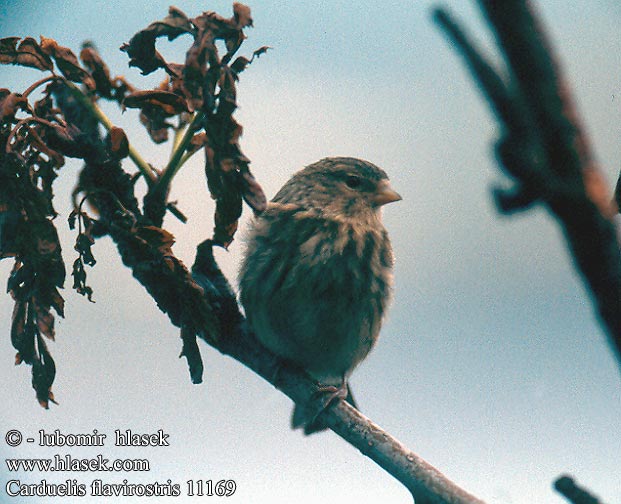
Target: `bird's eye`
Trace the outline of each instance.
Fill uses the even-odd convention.
[[[351,175],[347,177],[346,181],[346,185],[351,188],[354,189],[360,187],[362,182],[360,177],[353,175]]]

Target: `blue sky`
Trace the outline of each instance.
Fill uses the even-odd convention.
[[[269,2],[251,4],[255,25],[241,51],[247,54],[265,44],[274,48],[244,72],[238,90],[238,120],[245,126],[242,147],[270,198],[295,170],[328,155],[362,156],[385,169],[404,201],[386,208],[383,217],[392,238],[397,262],[395,299],[377,348],[352,376],[352,383],[362,411],[463,487],[487,501],[511,504],[564,501],[551,490],[552,479],[567,471],[610,503],[621,501],[621,377],[555,223],[541,208],[509,218],[498,216],[490,197],[491,186],[503,182],[490,151],[498,131],[458,58],[430,21],[431,2]],[[103,238],[93,249],[99,263],[89,274],[96,305],[65,289],[67,317],[57,325],[57,341],[50,345],[59,370],[54,389],[60,405],[45,412],[35,403],[28,367],[14,367],[9,334],[12,303],[7,295],[0,299],[0,373],[1,433],[13,427],[30,434],[57,429],[66,433],[164,430],[170,434],[171,447],[123,449],[53,449],[0,446],[2,457],[95,456],[149,458],[150,473],[16,475],[25,482],[103,479],[107,482],[184,482],[189,479],[236,479],[238,489],[230,503],[300,503],[409,502],[407,491],[370,461],[330,432],[308,438],[288,429],[291,401],[240,365],[203,345],[205,383],[192,386],[180,350],[178,333],[121,264],[110,241]],[[612,0],[566,2],[548,0],[537,2],[561,59],[598,158],[611,187],[621,164],[621,6]],[[167,15],[167,1],[88,3],[84,1],[0,2],[0,36],[46,35],[78,52],[82,40],[93,39],[114,74],[121,74],[140,87],[156,86],[162,75],[141,77],[117,48],[144,26]],[[213,207],[205,187],[200,158],[184,165],[171,195],[191,219],[185,227],[170,218],[165,225],[178,238],[174,250],[189,265],[196,245],[211,232]],[[168,148],[151,145],[131,109],[123,115],[106,106],[112,121],[125,128],[132,143],[157,167],[167,162]],[[72,236],[65,226],[70,192],[80,164],[70,163],[62,171],[57,189],[60,230],[67,264],[73,261]],[[493,39],[471,1],[450,4],[494,58]],[[23,91],[39,72],[3,66],[1,86]],[[220,0],[206,3],[187,0],[174,4],[192,16],[206,9],[229,15],[232,4]],[[243,244],[241,238],[218,257],[226,274],[234,280]],[[182,60],[184,42],[181,38],[161,51],[173,60]],[[0,261],[0,277],[7,278],[12,264]],[[9,475],[1,468],[1,493]]]

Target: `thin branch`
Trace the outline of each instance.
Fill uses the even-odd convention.
[[[428,503],[481,504],[481,500],[466,492],[429,464],[346,402],[340,401],[324,412],[322,420],[337,434],[358,449],[408,488],[417,504]],[[229,355],[248,367],[298,403],[308,402],[318,391],[318,384],[312,380],[302,371],[285,365],[260,344],[249,328],[239,310],[234,293],[213,258],[212,243],[207,241],[198,246],[196,260],[192,270],[193,276],[209,280],[213,292],[217,292],[219,297],[211,300],[221,307],[215,312],[220,321],[220,329],[224,337],[210,343],[223,353]]]
[[[112,122],[100,108],[74,84],[66,80],[64,82],[73,95],[104,127],[109,132],[114,126]],[[140,154],[128,141],[128,150],[129,156],[145,179],[149,187],[157,185],[159,177],[157,172]],[[167,203],[164,207],[183,223],[187,222],[187,217],[172,203]]]
[[[65,79],[56,75],[50,75],[35,82],[26,89],[21,95],[26,98],[38,87],[44,84],[55,80],[59,80],[64,81]]]
[[[190,123],[187,127],[180,141],[175,146],[171,157],[158,182],[157,186],[165,191],[168,188],[173,178],[187,158],[184,159],[184,155],[188,146],[189,146],[195,133],[200,127],[205,117],[204,112],[198,110]]]
[[[70,90],[73,96],[102,124],[108,132],[115,126],[100,108],[73,83],[66,81],[65,83]],[[129,147],[129,156],[137,167],[149,185],[155,184],[158,177],[157,173],[150,164],[146,162],[138,152],[134,148],[128,141]]]

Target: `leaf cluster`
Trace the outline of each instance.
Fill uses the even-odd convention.
[[[193,381],[201,381],[202,365],[195,341],[196,336],[217,337],[217,320],[201,300],[206,287],[195,281],[186,267],[171,253],[174,237],[161,227],[167,209],[183,219],[182,214],[168,198],[171,182],[184,162],[199,151],[203,151],[208,190],[216,201],[213,243],[227,248],[232,242],[244,199],[256,213],[267,206],[263,191],[249,170],[249,159],[242,153],[239,142],[243,127],[232,117],[237,107],[237,82],[242,71],[268,48],[263,46],[248,57],[233,58],[245,39],[244,28],[253,26],[249,7],[235,2],[230,19],[208,11],[192,19],[173,6],[166,17],[138,32],[120,49],[129,55],[129,65],[139,67],[144,75],[162,68],[166,77],[157,89],[140,90],[121,76],[114,77],[91,41],[84,43],[79,56],[50,38],[0,38],[0,63],[31,67],[49,73],[21,93],[0,88],[0,259],[10,257],[16,262],[8,282],[8,290],[15,301],[11,330],[11,340],[17,351],[16,363],[32,364],[33,386],[42,407],[54,400],[51,388],[57,370],[44,340],[54,338],[54,316],[64,316],[63,288],[66,274],[56,227],[58,213],[53,207],[55,180],[67,157],[84,161],[73,194],[74,207],[69,216],[69,227],[78,231],[74,248],[78,255],[72,266],[73,288],[92,302],[93,290],[87,283],[86,268],[96,264],[92,249],[97,238],[107,234],[115,241],[122,259],[176,325],[182,327],[183,353],[189,360]],[[117,103],[121,109],[139,108],[140,120],[155,143],[167,141],[172,130],[174,137],[170,162],[159,170],[145,162],[132,147],[124,131],[111,123],[98,106],[100,99]],[[155,47],[162,36],[170,40],[188,34],[190,42],[184,63],[167,62]],[[147,180],[147,193],[141,205],[133,192],[139,175]],[[129,156],[140,170],[135,175],[124,169],[124,159]],[[222,41],[226,51],[221,57],[216,42]],[[196,294],[185,300],[179,295],[182,291]],[[31,96],[36,89],[40,98],[34,102]]]

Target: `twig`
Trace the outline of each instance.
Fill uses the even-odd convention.
[[[157,184],[159,190],[166,190],[177,172],[187,158],[184,159],[184,154],[192,139],[205,117],[204,112],[198,110],[190,123],[187,127],[181,139],[174,147],[172,155]]]
[[[73,95],[104,127],[109,132],[114,126],[110,119],[106,115],[98,106],[97,104],[90,99],[74,84],[66,80],[64,82]],[[155,186],[158,182],[159,176],[157,172],[128,141],[128,150],[129,156],[145,179],[149,187]],[[182,222],[186,223],[187,217],[172,203],[167,203],[164,207]]]

